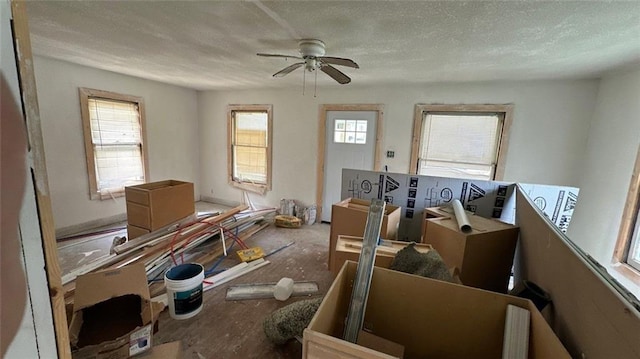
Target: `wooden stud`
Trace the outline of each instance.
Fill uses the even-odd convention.
[[[373,111],[377,112],[375,143],[374,160],[374,171],[380,171],[381,167],[382,154],[383,125],[384,105],[380,104],[325,104],[320,106],[318,126],[318,155],[316,185],[316,190],[317,222],[321,222],[322,218],[322,212],[324,185],[324,177],[326,130],[327,111]]]
[[[613,255],[613,262],[628,266],[625,264],[633,234],[635,224],[639,217],[640,207],[640,147],[639,147],[634,167],[631,178],[626,202],[624,208],[617,240]],[[628,268],[631,273],[636,273],[636,280],[640,279],[640,275],[632,269]]]
[[[26,7],[26,1],[11,1],[12,10],[14,39],[23,107],[28,135],[30,150],[33,159],[32,172],[34,179],[37,206],[44,251],[45,263],[53,317],[57,348],[58,358],[71,358],[71,354],[64,296],[64,290],[61,280],[61,271],[58,260],[58,255],[48,182],[37,95]]]

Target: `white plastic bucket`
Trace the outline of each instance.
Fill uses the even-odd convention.
[[[164,280],[167,294],[170,316],[175,319],[187,319],[193,317],[201,311],[203,301],[202,299],[203,291],[204,269],[202,265],[193,263],[179,265],[168,270],[165,274]]]

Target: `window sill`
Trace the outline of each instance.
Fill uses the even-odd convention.
[[[231,181],[230,183],[233,187],[251,192],[259,194],[264,196],[268,190],[267,185],[260,185],[251,183]]]
[[[612,277],[622,284],[625,288],[637,298],[640,299],[640,272],[625,263],[614,263],[609,266],[609,273]]]
[[[110,192],[95,192],[91,194],[91,200],[101,200],[101,201],[123,197],[125,196],[125,192],[123,187],[122,189],[115,190]]]

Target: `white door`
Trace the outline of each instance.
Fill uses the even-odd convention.
[[[327,111],[326,124],[324,169],[322,221],[331,222],[331,206],[335,203],[340,201],[342,168],[369,170],[374,170],[377,111]]]

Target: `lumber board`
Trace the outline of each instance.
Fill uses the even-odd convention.
[[[61,277],[62,273],[59,265],[57,248],[48,181],[37,94],[26,6],[26,1],[12,1],[11,5],[14,42],[16,55],[24,114],[26,122],[31,155],[33,159],[32,166],[40,226],[43,244],[44,255],[57,347],[58,358],[71,358],[63,287]]]

